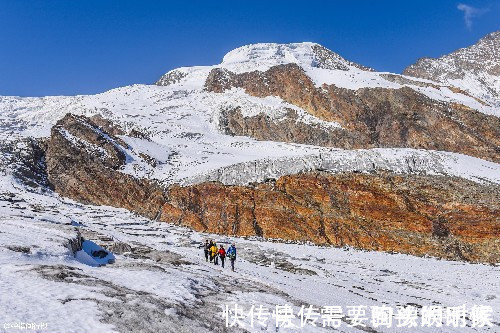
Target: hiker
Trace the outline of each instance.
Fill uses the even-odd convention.
[[[210,263],[212,263],[214,258],[212,253],[212,249],[214,242],[213,244],[213,240],[210,240],[208,246],[208,252]]]
[[[229,258],[231,262],[231,268],[234,273],[234,263],[236,259],[236,250],[235,243],[232,243],[231,245],[226,252],[226,254]]]
[[[216,265],[218,265],[218,261],[217,257],[218,249],[216,244],[215,241],[212,243],[212,247],[210,248],[211,252],[211,255],[213,259],[213,263]]]
[[[204,253],[206,261],[207,263],[209,259],[210,245],[210,244],[208,240],[209,239],[205,240],[204,249]]]
[[[223,245],[220,245],[220,247],[218,251],[218,254],[221,260],[221,264],[222,268],[224,268],[224,264],[226,253],[225,249],[224,249]]]

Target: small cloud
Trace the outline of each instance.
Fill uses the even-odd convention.
[[[468,29],[472,29],[473,19],[479,17],[483,14],[489,10],[487,9],[476,8],[462,3],[459,3],[457,7],[458,10],[463,11],[465,24]]]

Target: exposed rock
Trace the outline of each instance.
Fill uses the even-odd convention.
[[[348,174],[307,173],[282,177],[275,181],[245,186],[225,186],[219,183],[204,183],[185,187],[173,186],[168,191],[168,200],[162,210],[161,220],[171,222],[190,227],[196,230],[224,234],[246,236],[252,235],[341,246],[348,245],[364,249],[401,252],[417,255],[428,254],[444,258],[488,262],[500,261],[500,186],[485,186],[459,179],[436,176],[417,176],[407,177],[386,173],[374,175]]]
[[[131,252],[132,251],[132,247],[129,244],[120,242],[114,242],[113,244],[105,248],[108,250],[113,253],[118,254],[123,254],[127,252]]]
[[[138,259],[146,259],[151,260],[158,263],[167,263],[175,266],[188,265],[192,264],[192,263],[183,259],[179,254],[168,251],[160,251],[147,247],[133,247],[126,255],[131,258]]]
[[[76,237],[74,238],[69,239],[67,245],[68,248],[73,255],[76,255],[77,252],[83,249],[83,242],[84,240],[81,235],[80,231],[78,231]]]
[[[272,266],[277,269],[289,272],[307,275],[318,275],[315,271],[309,269],[305,269],[291,262],[290,256],[284,253],[277,251],[263,251],[257,247],[250,247],[248,244],[245,248],[245,251],[241,251],[238,257],[242,257],[244,260],[263,266]]]
[[[17,246],[13,245],[11,246],[7,246],[8,249],[12,251],[26,254],[30,254],[31,252],[31,248],[26,246]]]
[[[109,120],[105,118],[98,114],[91,116],[90,119],[94,125],[95,124],[96,125],[105,132],[110,134],[111,135],[117,140],[116,136],[125,134],[125,131],[121,128]]]
[[[231,135],[242,135],[251,137],[259,140],[288,142],[315,145],[319,146],[336,147],[340,146],[351,148],[359,147],[359,138],[349,132],[339,128],[323,126],[319,124],[310,124],[300,121],[296,111],[288,108],[286,116],[278,120],[273,119],[265,114],[259,114],[255,116],[244,116],[239,108],[233,108],[231,109],[221,110],[219,122],[220,129],[224,134]]]
[[[349,70],[349,66],[357,68],[362,70],[369,71],[374,71],[373,69],[347,60],[342,57],[334,52],[318,44],[315,44],[311,46],[314,56],[314,62],[313,67],[335,70]]]
[[[167,73],[160,78],[155,84],[161,86],[166,86],[177,83],[183,79],[187,74],[183,73],[182,71],[176,70],[172,70]]]
[[[355,148],[388,147],[398,147],[419,148],[457,152],[495,161],[500,161],[500,118],[493,116],[489,116],[461,105],[435,101],[408,87],[398,89],[378,88],[362,88],[355,91],[326,84],[318,89],[303,70],[296,63],[271,67],[268,71],[236,74],[224,69],[213,69],[207,77],[205,88],[209,91],[221,93],[234,87],[245,89],[246,93],[256,97],[277,96],[290,103],[298,106],[322,120],[338,122],[345,130],[345,138],[337,135],[326,141],[326,145],[344,148]],[[233,133],[240,135],[251,135],[258,139],[265,137],[277,141],[282,138],[280,131],[276,133],[269,131],[270,127],[263,127],[263,134],[255,130],[249,131],[245,129],[254,127],[255,118],[244,118],[239,121],[247,124],[234,126]],[[280,123],[285,131],[294,132],[293,126],[286,128],[287,123]],[[308,144],[299,138],[296,142]]]
[[[46,158],[45,154],[46,146],[46,140],[42,139],[28,138],[22,138],[24,139],[8,142],[0,145],[0,148],[6,160],[0,162],[0,164],[11,165],[13,168],[13,175],[24,184],[30,187],[43,189],[52,189],[52,187],[48,180],[48,176],[46,170]]]
[[[51,183],[58,193],[81,202],[125,208],[151,218],[155,218],[164,200],[162,191],[158,186],[146,179],[138,179],[119,171],[127,159],[125,148],[118,139],[98,126],[89,119],[68,114],[53,127],[46,154],[47,158],[47,172]]]

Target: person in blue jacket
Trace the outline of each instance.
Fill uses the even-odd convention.
[[[231,245],[226,252],[226,256],[230,259],[231,264],[231,268],[234,273],[234,263],[236,259],[236,250],[235,243],[232,243]]]

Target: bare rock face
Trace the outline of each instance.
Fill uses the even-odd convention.
[[[244,116],[239,107],[223,110],[220,113],[219,126],[222,133],[233,136],[238,135],[242,135],[254,138],[258,140],[288,142],[330,147],[360,148],[360,138],[351,132],[338,128],[323,126],[319,124],[309,124],[300,121],[296,111],[292,109],[286,109],[287,113],[282,119],[276,120],[264,114],[260,114],[253,116]]]
[[[223,69],[213,69],[207,77],[205,88],[209,91],[221,93],[234,87],[242,88],[250,95],[260,97],[277,96],[290,103],[302,108],[311,114],[323,120],[337,122],[345,128],[344,135],[334,134],[329,140],[325,140],[322,145],[347,148],[398,147],[431,149],[457,152],[494,161],[500,161],[500,120],[496,117],[483,114],[459,104],[437,102],[408,87],[398,89],[376,88],[363,88],[355,91],[325,84],[318,89],[300,66],[294,64],[288,64],[271,67],[267,72],[255,72],[236,74]],[[262,134],[256,129],[249,131],[245,129],[254,127],[255,119],[245,118],[240,121],[249,124],[232,128],[235,135],[249,135],[258,139],[265,137],[271,140],[279,141],[282,136],[277,132],[269,132],[269,126],[261,128]],[[291,134],[287,141],[291,142],[317,144],[313,140],[309,142]],[[288,132],[294,133],[293,127],[287,127]]]
[[[219,183],[204,183],[185,187],[173,186],[168,191],[168,201],[163,207],[160,219],[190,227],[199,231],[244,236],[260,236],[341,246],[348,245],[364,249],[401,252],[417,255],[427,254],[444,258],[486,262],[498,262],[500,250],[500,186],[488,187],[464,180],[433,176],[421,176],[405,177],[389,173],[373,174],[333,174],[315,172],[282,177],[275,181],[270,181],[250,186],[225,186]]]
[[[110,122],[105,122],[109,127],[107,132],[87,117],[68,114],[52,128],[50,139],[47,144],[46,159],[48,178],[55,190],[62,195],[84,203],[122,207],[151,218],[155,218],[164,200],[161,189],[148,180],[135,178],[119,171],[126,161],[127,157],[123,141],[111,134],[111,132],[120,133],[120,129],[113,127]]]
[[[0,150],[3,154],[4,160],[0,162],[0,171],[7,165],[13,166],[13,175],[24,184],[32,188],[44,189],[52,189],[52,186],[49,181],[46,169],[46,159],[45,152],[47,143],[45,139],[27,138],[20,139],[0,144]]]
[[[355,67],[362,70],[369,71],[374,71],[373,69],[353,62],[347,60],[342,57],[336,53],[318,44],[314,44],[311,48],[314,54],[315,61],[313,65],[315,67],[326,69],[337,70],[348,70],[350,66]]]
[[[155,84],[159,86],[166,86],[177,83],[181,80],[186,76],[186,74],[178,70],[172,70],[161,77]]]

